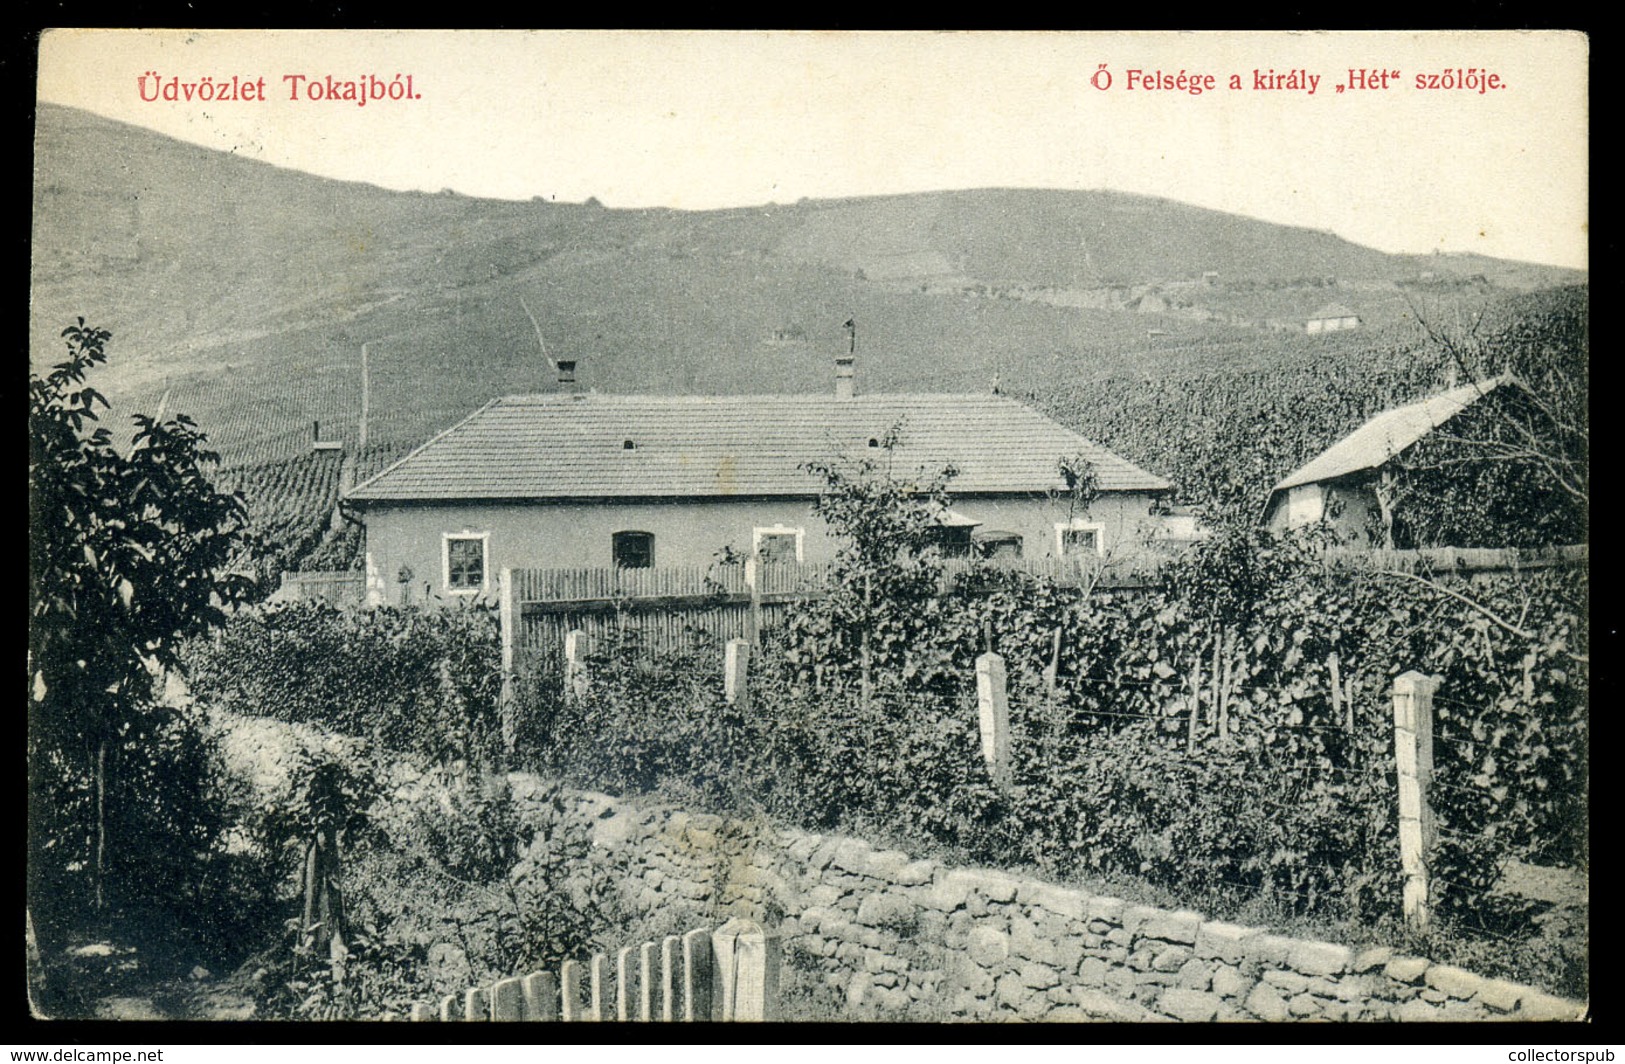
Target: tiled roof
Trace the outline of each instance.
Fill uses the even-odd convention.
[[[898,476],[929,475],[951,462],[960,472],[950,485],[955,494],[1047,491],[1064,487],[1056,465],[1061,457],[1081,454],[1095,464],[1101,490],[1162,492],[1172,486],[1012,399],[991,395],[870,395],[841,400],[831,395],[690,397],[545,394],[496,399],[347,494],[357,501],[638,497],[809,496],[817,493],[817,479],[800,468],[804,462],[833,459],[839,452],[854,457],[884,455],[868,446],[901,422],[901,441],[891,455]]]
[[[1377,468],[1416,443],[1477,400],[1508,381],[1508,377],[1498,377],[1462,386],[1410,405],[1388,410],[1374,417],[1277,484],[1273,490],[1278,492],[1296,486],[1333,479],[1353,473]]]

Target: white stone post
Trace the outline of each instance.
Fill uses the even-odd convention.
[[[567,697],[579,700],[586,697],[590,681],[589,669],[586,661],[587,643],[587,636],[584,631],[578,629],[568,632],[565,638],[565,693]]]
[[[748,701],[748,689],[747,685],[751,644],[749,640],[741,638],[728,640],[725,650],[725,698],[728,703],[743,705]]]
[[[517,730],[515,717],[514,672],[515,615],[513,585],[513,569],[504,567],[500,575],[499,621],[501,648],[501,685],[499,701],[502,738],[505,753],[511,760],[514,750]]]
[[[712,936],[715,970],[716,1001],[712,1014],[722,1021],[756,1022],[779,1020],[778,982],[781,945],[777,931],[767,931],[754,921],[736,918],[724,924]]]
[[[979,718],[983,758],[988,765],[995,784],[1001,791],[1010,789],[1011,781],[1009,723],[1005,663],[1001,655],[990,652],[979,656],[976,660]]]
[[[1436,841],[1436,829],[1428,792],[1433,776],[1433,696],[1440,680],[1413,670],[1395,678],[1393,693],[1398,794],[1399,831],[1402,868],[1406,877],[1403,890],[1403,910],[1408,925],[1419,932],[1427,929],[1430,919],[1430,875],[1427,859]]]

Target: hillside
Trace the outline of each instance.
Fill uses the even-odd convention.
[[[31,362],[37,367],[57,358],[59,329],[79,316],[113,332],[113,360],[100,383],[118,409],[154,409],[162,395],[201,422],[232,465],[295,455],[308,448],[311,421],[322,420],[324,437],[355,439],[361,343],[370,345],[373,444],[414,444],[496,394],[551,389],[554,379],[525,309],[534,313],[550,354],[577,357],[583,385],[605,391],[684,393],[824,390],[847,317],[857,318],[861,387],[871,390],[982,390],[993,383],[1039,391],[1054,382],[1244,368],[1262,337],[1279,358],[1314,361],[1373,336],[1282,339],[1268,331],[1333,300],[1355,309],[1376,334],[1407,335],[1408,296],[1456,302],[1578,278],[1574,272],[1460,256],[1390,257],[1321,232],[1293,229],[1158,199],[1108,192],[979,190],[687,212],[400,193],[283,170],[60,107],[40,106],[37,123]]]

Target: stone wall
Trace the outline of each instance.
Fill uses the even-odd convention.
[[[644,913],[717,921],[738,915],[779,927],[785,966],[841,994],[853,1018],[1109,1020],[1567,1020],[1579,1018],[1585,1007],[1524,986],[1382,949],[1355,951],[1343,945],[1292,938],[1206,918],[1198,912],[1163,910],[994,871],[954,868],[896,851],[876,851],[860,840],[776,830],[768,825],[580,795],[579,814],[593,819],[597,841],[627,856],[629,897]]]

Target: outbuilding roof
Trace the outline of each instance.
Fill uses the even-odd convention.
[[[1310,315],[1308,320],[1320,320],[1339,319],[1353,317],[1358,317],[1355,311],[1339,303],[1332,303],[1321,307]]]
[[[346,494],[356,502],[784,496],[815,496],[820,485],[802,464],[837,457],[885,456],[880,445],[894,425],[902,428],[890,460],[898,476],[930,475],[950,463],[959,470],[950,487],[955,494],[1044,492],[1063,488],[1057,460],[1081,454],[1095,465],[1101,491],[1167,491],[1172,485],[1016,401],[995,395],[865,395],[847,399],[818,395],[750,395],[702,397],[543,394],[498,398]]]
[[[1485,381],[1468,384],[1409,405],[1383,411],[1275,485],[1275,492],[1306,484],[1327,481],[1354,473],[1378,468],[1416,443],[1481,398],[1509,381],[1509,377],[1501,376]]]

